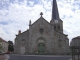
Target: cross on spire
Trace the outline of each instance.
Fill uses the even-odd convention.
[[[41,12],[40,14],[42,18],[43,13]]]
[[[56,0],[53,0],[52,9],[52,20],[59,20],[59,15],[58,11],[57,4]]]

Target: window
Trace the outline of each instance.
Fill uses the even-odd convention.
[[[54,30],[56,30],[56,26],[54,26]]]
[[[25,39],[22,39],[22,45],[26,44],[25,43]]]
[[[22,39],[22,41],[25,41],[25,39]]]
[[[58,26],[59,31],[60,30],[60,26]]]
[[[43,29],[41,27],[40,30],[39,30],[41,34],[43,33]]]

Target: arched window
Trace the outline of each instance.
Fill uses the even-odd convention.
[[[54,30],[56,30],[56,26],[54,26]]]
[[[21,41],[21,45],[25,45],[25,39],[22,39]]]

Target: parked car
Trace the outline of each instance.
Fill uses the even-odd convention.
[[[11,52],[7,52],[4,54],[11,54]]]

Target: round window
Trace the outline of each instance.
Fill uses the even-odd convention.
[[[39,33],[43,33],[43,29],[41,27],[39,31],[41,32]]]

